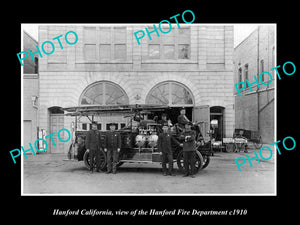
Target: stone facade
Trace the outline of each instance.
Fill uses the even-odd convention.
[[[180,29],[176,29],[176,24],[172,24],[172,31],[167,34],[160,33],[160,37],[157,37],[155,32],[151,34],[152,40],[146,36],[141,40],[141,45],[138,45],[133,33],[146,27],[153,31],[153,25],[142,24],[136,25],[116,25],[112,24],[96,25],[90,25],[46,26],[39,26],[39,43],[50,40],[59,35],[63,35],[60,39],[63,46],[61,50],[57,41],[53,41],[56,50],[50,55],[43,55],[39,62],[40,84],[40,92],[39,125],[40,129],[46,129],[47,133],[51,132],[50,118],[51,114],[51,107],[64,107],[80,105],[81,97],[86,88],[98,82],[107,82],[118,85],[128,96],[128,104],[144,104],[150,91],[157,85],[167,81],[179,83],[190,92],[193,100],[192,107],[207,105],[224,107],[224,137],[231,137],[234,129],[234,123],[233,68],[233,26],[206,26],[194,24],[188,26],[183,24]],[[74,31],[78,36],[78,42],[73,45],[68,45],[63,37],[70,30]],[[75,118],[65,117],[63,126],[71,130],[71,125]],[[194,108],[192,120],[197,118],[197,112]],[[70,33],[68,37],[70,42],[74,41],[73,37]],[[186,55],[182,56],[181,50],[186,48]],[[69,146],[65,146],[63,152],[67,152]],[[172,106],[179,107],[180,103]],[[45,51],[51,52],[51,48]]]
[[[275,67],[275,25],[263,25],[265,26],[260,26],[255,30],[243,41],[234,49],[234,76],[235,78],[234,83],[244,81],[248,79],[250,84],[254,82],[254,76],[256,76],[259,81],[259,74],[264,71],[268,71],[272,74],[273,80],[269,85],[264,85],[260,84],[260,88],[258,89],[256,84],[251,85],[252,93],[248,87],[242,91],[242,96],[238,96],[235,88],[235,127],[237,128],[255,131],[259,131],[262,137],[264,143],[270,143],[274,142],[274,114],[275,116],[274,107],[274,87],[276,76],[275,71],[270,71],[271,68]],[[268,83],[270,81],[270,77],[265,74],[264,79],[264,83]]]

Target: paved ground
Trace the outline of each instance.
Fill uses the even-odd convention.
[[[234,159],[241,156],[245,156],[245,152],[237,153],[231,153],[217,152],[211,157],[211,161],[208,167],[198,173],[195,178],[185,177],[179,172],[175,163],[176,176],[172,177],[168,176],[162,176],[160,164],[123,164],[116,175],[101,173],[96,173],[90,174],[85,167],[83,162],[74,160],[65,161],[66,155],[48,154],[31,155],[23,161],[24,170],[23,179],[23,193],[26,194],[275,194],[274,161],[274,156],[268,161],[261,160],[260,165],[256,160],[252,160],[253,167],[250,167],[248,162],[241,166],[243,171],[239,172],[235,163]],[[249,157],[254,156],[253,150],[249,150]],[[266,154],[265,158],[269,157]]]

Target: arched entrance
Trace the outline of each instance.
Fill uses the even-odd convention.
[[[129,99],[127,95],[123,89],[118,85],[114,83],[107,81],[100,81],[92,84],[85,88],[85,89],[82,93],[79,100],[79,105],[112,105],[125,104],[129,104]]]
[[[117,84],[109,81],[98,81],[91,84],[85,88],[80,96],[78,105],[82,106],[89,105],[118,105],[129,104],[129,100],[128,96],[124,90]],[[124,127],[128,121],[124,118],[122,114],[118,113],[113,114],[101,114],[101,117],[96,115],[89,119],[98,121],[98,130],[108,130],[108,123],[117,123],[117,129]],[[91,121],[86,118],[82,118],[77,125],[77,130],[87,130],[91,129]]]
[[[172,109],[168,111],[168,115],[172,123],[177,123],[177,118],[180,113],[179,112],[180,107],[186,107],[186,116],[192,121],[192,115],[194,103],[194,99],[191,91],[184,85],[178,82],[174,81],[164,81],[154,86],[149,92],[146,97],[146,104],[168,105]]]

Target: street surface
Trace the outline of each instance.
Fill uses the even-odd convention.
[[[27,159],[23,158],[23,194],[69,194],[73,195],[80,194],[183,194],[199,194],[203,195],[224,194],[267,194],[271,195],[275,193],[276,179],[275,181],[274,150],[273,157],[266,161],[261,159],[260,165],[255,158],[252,161],[253,167],[250,167],[248,160],[241,168],[241,172],[237,169],[234,159],[241,156],[245,156],[245,152],[236,153],[216,152],[212,157],[208,167],[198,172],[195,178],[187,177],[182,177],[183,174],[178,171],[177,164],[174,163],[175,172],[176,176],[163,176],[161,170],[161,164],[123,164],[118,170],[118,174],[106,174],[103,172],[90,174],[84,165],[84,161],[70,160],[66,160],[66,155],[56,154],[48,154],[30,155]],[[248,152],[250,158],[254,156],[253,149]],[[268,158],[268,154],[263,157]]]

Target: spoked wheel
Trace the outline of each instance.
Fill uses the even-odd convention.
[[[255,141],[254,144],[257,149],[260,149],[262,146],[263,145],[261,135],[258,139],[258,140]]]
[[[204,162],[203,158],[201,154],[197,149],[196,151],[196,155],[195,170],[196,170],[195,172],[196,174],[199,170],[203,168]],[[183,151],[181,151],[178,153],[177,160],[177,165],[180,171],[183,172],[184,172],[184,162]]]
[[[125,163],[123,162],[118,162],[117,165],[117,167],[119,167],[123,165]]]
[[[105,152],[102,150],[100,150],[100,168],[103,172],[104,171],[106,170],[107,160]],[[90,162],[89,151],[87,150],[84,154],[83,158],[85,166],[89,169],[90,169]],[[94,166],[94,168],[96,168],[96,164]],[[95,162],[95,160],[93,161]]]
[[[210,161],[210,156],[206,155],[202,155],[203,159],[203,164],[202,169],[206,168],[208,165]]]

